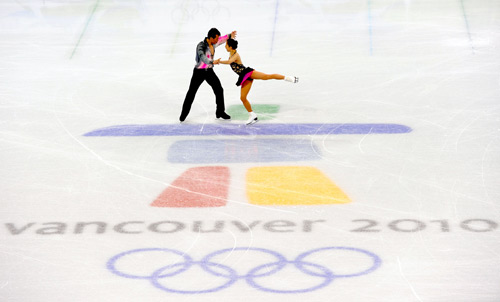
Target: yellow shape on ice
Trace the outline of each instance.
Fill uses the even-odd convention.
[[[347,195],[335,184],[319,170],[313,167],[299,166],[275,166],[271,167],[258,167],[250,168],[247,172],[247,193],[251,204],[262,205],[311,205],[338,204],[347,203],[351,201]]]

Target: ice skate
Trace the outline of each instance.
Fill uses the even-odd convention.
[[[285,79],[283,80],[293,83],[298,83],[299,79],[298,77],[292,76],[285,76]]]
[[[232,118],[229,115],[224,112],[220,112],[222,113],[216,113],[216,118],[218,119],[229,120]]]
[[[250,115],[247,121],[246,120],[246,125],[251,125],[257,122],[258,122],[258,118],[256,114],[254,112],[250,112],[249,115]]]

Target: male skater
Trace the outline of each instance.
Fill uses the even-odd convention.
[[[214,60],[215,47],[225,43],[230,37],[234,39],[237,33],[235,30],[230,34],[220,37],[220,33],[216,28],[212,28],[208,33],[207,37],[197,45],[196,54],[196,63],[191,80],[189,88],[184,101],[181,114],[179,119],[181,123],[185,120],[189,113],[197,91],[201,84],[206,80],[207,82],[212,88],[216,97],[216,118],[221,118],[227,120],[231,119],[229,115],[225,113],[225,108],[223,90],[219,79],[213,70]]]

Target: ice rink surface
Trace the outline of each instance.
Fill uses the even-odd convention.
[[[50,0],[3,0],[0,4],[0,96],[1,116],[0,301],[391,301],[500,302],[500,32],[500,2],[492,0],[402,0],[270,1]],[[249,99],[261,121],[251,127],[243,125],[246,118],[234,72],[226,64],[214,67],[224,87],[226,110],[234,118],[229,122],[215,120],[214,93],[206,83],[201,86],[185,124],[177,122],[194,67],[195,47],[213,26],[224,34],[238,30],[239,52],[245,65],[262,72],[299,76],[298,85],[282,81],[254,81]],[[219,46],[214,57],[226,59],[229,53]]]

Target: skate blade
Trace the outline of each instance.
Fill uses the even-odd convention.
[[[246,125],[250,125],[254,124],[258,122],[258,118],[256,118],[251,121],[247,123],[246,124]]]

